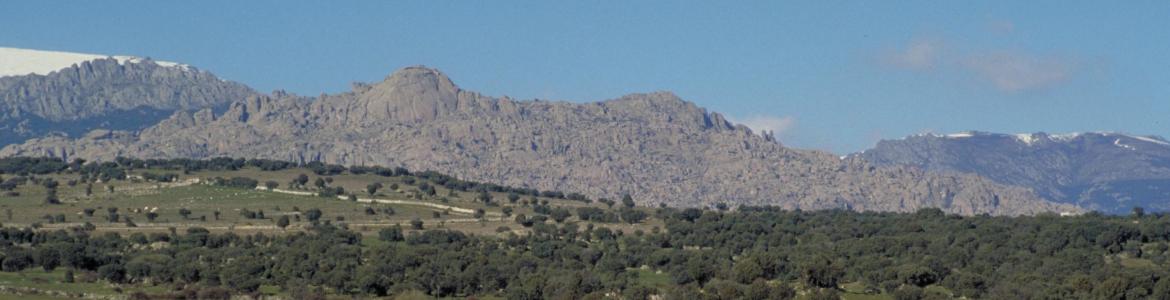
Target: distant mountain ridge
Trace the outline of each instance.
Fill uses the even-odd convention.
[[[108,160],[118,156],[149,158],[201,158],[223,156],[277,159],[304,162],[315,161],[351,165],[403,166],[416,170],[432,170],[486,182],[548,190],[584,193],[592,197],[618,197],[629,192],[642,205],[665,203],[678,206],[700,206],[718,203],[779,206],[791,209],[823,209],[838,208],[869,211],[909,211],[935,206],[952,213],[1005,215],[1079,211],[1078,207],[1045,201],[1022,188],[1005,186],[974,175],[929,173],[909,167],[875,167],[860,159],[841,159],[829,153],[791,149],[667,92],[633,94],[606,101],[581,104],[494,98],[461,89],[439,71],[423,67],[407,67],[374,84],[356,84],[350,92],[311,98],[285,94],[247,96],[220,114],[211,109],[178,112],[155,125],[140,131],[95,130],[80,138],[45,137],[0,149],[2,156],[43,156]]]
[[[0,146],[55,132],[76,136],[97,128],[124,130],[137,130],[158,122],[179,109],[224,108],[229,103],[257,93],[242,84],[222,80],[207,72],[182,64],[166,62],[156,62],[148,58],[122,56],[114,57],[103,57],[95,55],[7,48],[0,48],[0,137]]]
[[[47,75],[73,66],[77,66],[85,62],[106,59],[114,60],[121,64],[136,63],[151,61],[160,66],[181,69],[190,69],[190,65],[164,61],[155,61],[149,58],[118,55],[114,56],[83,53],[0,47],[0,77],[35,75]]]
[[[1132,135],[1108,132],[1098,132],[1063,134],[1004,134],[981,132],[964,132],[955,134],[939,135],[929,134],[879,142],[874,148],[852,155],[879,165],[887,166],[902,165],[918,167],[928,170],[977,174],[1002,183],[1032,188],[1041,196],[1055,201],[1075,204],[1087,208],[1115,214],[1126,213],[1136,206],[1163,211],[1170,210],[1170,142],[1160,137]]]

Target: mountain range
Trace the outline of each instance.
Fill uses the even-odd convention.
[[[229,102],[236,101],[256,93],[244,85],[220,79],[209,73],[186,65],[169,62],[157,62],[147,58],[127,56],[112,56],[7,48],[0,48],[0,145],[5,145],[48,134],[80,135],[94,129],[137,130],[156,123],[178,110],[207,108],[224,109]]]
[[[629,193],[640,205],[709,206],[720,203],[731,205],[775,205],[791,209],[847,209],[869,211],[911,211],[934,206],[950,213],[1007,215],[1081,211],[1077,206],[1046,201],[1025,188],[1005,185],[973,174],[930,172],[915,167],[874,165],[858,158],[843,159],[831,153],[787,148],[766,134],[762,135],[667,92],[633,94],[605,101],[586,103],[496,98],[461,89],[440,71],[424,67],[407,67],[374,84],[355,84],[352,91],[317,97],[305,97],[279,92],[264,96],[207,75],[187,75],[140,87],[142,103],[162,101],[157,107],[176,110],[166,118],[143,129],[102,128],[79,134],[41,136],[2,148],[0,156],[51,156],[67,159],[110,160],[119,156],[147,158],[201,158],[227,156],[357,165],[403,166],[415,170],[433,170],[473,180],[540,189],[582,193],[592,197],[616,198]],[[169,88],[191,84],[205,102],[156,99],[160,92],[149,87]],[[47,87],[43,94],[58,94],[88,85],[78,82]],[[119,70],[139,67],[108,60],[101,65]],[[219,99],[233,99],[223,112],[215,109]],[[35,80],[42,74],[8,80]],[[144,61],[143,69],[163,69]],[[84,70],[96,64],[90,63],[71,67]],[[109,91],[123,90],[115,85]]]
[[[1041,197],[1107,213],[1124,214],[1137,207],[1160,211],[1170,210],[1170,142],[1155,136],[1143,136],[1106,132],[1095,132],[1051,135],[1046,133],[1018,134],[1003,134],[972,131],[946,135],[924,134],[897,140],[880,141],[874,148],[852,155],[881,166],[912,166],[931,171],[975,174],[1006,184],[1031,188]]]

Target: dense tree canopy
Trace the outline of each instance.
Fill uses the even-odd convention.
[[[1145,298],[1170,292],[1170,272],[1160,267],[1127,267],[1120,260],[1143,260],[1158,266],[1166,265],[1170,217],[1157,214],[1135,217],[1112,217],[1093,214],[1077,217],[952,217],[932,210],[913,214],[783,211],[776,208],[744,208],[731,212],[659,209],[667,228],[638,235],[620,233],[604,227],[582,226],[575,222],[534,224],[531,234],[483,237],[445,230],[413,230],[405,234],[402,226],[383,229],[377,236],[388,243],[362,247],[361,235],[328,225],[318,225],[309,233],[293,233],[281,236],[217,234],[193,227],[184,234],[141,236],[127,239],[115,234],[92,235],[86,230],[41,232],[28,229],[6,228],[0,230],[4,270],[68,268],[91,272],[111,282],[164,282],[213,284],[246,294],[264,284],[285,286],[308,285],[343,294],[385,295],[417,290],[434,296],[500,295],[510,299],[581,298],[594,294],[619,293],[633,298],[701,290],[707,296],[792,298],[794,288],[811,289],[812,296],[835,297],[842,283],[855,283],[902,298],[917,299],[938,293],[921,287],[942,286],[956,297],[1004,299],[1054,298],[1067,299]],[[669,277],[668,287],[639,280],[641,268],[664,271]],[[135,245],[163,241],[171,246],[157,249]]]

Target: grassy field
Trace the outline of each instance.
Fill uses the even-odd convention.
[[[147,293],[159,293],[167,291],[167,287],[138,285],[113,285],[99,282],[85,282],[83,273],[75,275],[78,281],[71,283],[64,282],[65,272],[64,267],[48,272],[38,269],[19,272],[0,272],[0,286],[33,289],[40,291],[52,291],[56,295],[28,295],[6,295],[0,294],[0,299],[7,297],[16,297],[20,299],[65,299],[92,296],[112,296],[131,293],[139,291]]]
[[[894,299],[892,295],[882,293],[880,294],[869,294],[865,293],[865,286],[861,283],[847,283],[841,285],[842,290],[841,297],[845,300],[890,300]]]
[[[175,183],[160,183],[134,179],[92,184],[87,195],[85,184],[67,184],[80,178],[69,174],[45,176],[61,183],[56,192],[62,204],[45,204],[46,188],[33,184],[20,185],[16,190],[19,196],[0,196],[0,221],[9,226],[27,226],[35,224],[44,229],[61,229],[91,223],[101,232],[147,232],[177,230],[198,226],[217,232],[226,231],[245,233],[255,232],[278,233],[300,229],[310,223],[301,214],[310,209],[320,209],[323,213],[322,221],[347,224],[351,229],[370,234],[382,227],[407,224],[414,219],[423,220],[425,228],[447,228],[475,234],[496,234],[500,227],[505,227],[521,234],[525,229],[512,219],[515,214],[534,215],[532,209],[520,202],[547,201],[553,207],[573,208],[583,206],[607,207],[600,203],[586,203],[561,199],[525,196],[516,203],[509,203],[507,193],[491,193],[494,205],[488,205],[475,199],[476,193],[450,190],[437,185],[435,195],[426,195],[419,190],[420,179],[409,185],[407,176],[388,177],[350,174],[331,176],[330,187],[340,187],[362,198],[412,202],[404,204],[363,203],[333,198],[208,185],[210,178],[248,177],[262,182],[273,181],[281,185],[276,189],[302,193],[317,193],[315,188],[289,189],[289,182],[300,174],[309,174],[310,184],[318,177],[305,168],[271,171],[247,168],[242,170],[196,172],[180,176]],[[642,224],[595,224],[628,232],[662,226],[650,220]],[[476,219],[470,214],[424,206],[418,203],[429,203],[469,210],[483,209],[487,217]],[[385,187],[373,195],[366,193],[366,185],[378,182]],[[165,170],[138,170],[130,174],[132,178],[148,172],[156,174],[177,173]],[[292,220],[290,226],[284,229],[276,227],[276,220],[287,215]],[[115,208],[120,221],[111,223],[109,217],[111,208]],[[242,212],[263,213],[263,218],[246,218]],[[148,220],[149,211],[158,214],[154,220]],[[505,216],[504,207],[512,209],[511,216]],[[135,226],[128,226],[125,218],[131,219]],[[367,208],[372,208],[375,213],[369,214]],[[179,212],[190,212],[185,217]],[[388,215],[387,208],[394,212]]]
[[[669,274],[662,272],[649,269],[630,269],[629,271],[637,275],[637,278],[639,282],[647,286],[657,287],[668,286],[672,284]]]

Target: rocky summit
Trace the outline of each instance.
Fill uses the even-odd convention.
[[[184,65],[166,62],[156,62],[148,58],[126,57],[105,57],[83,54],[0,48],[0,98],[0,146],[48,134],[58,133],[69,136],[77,136],[94,129],[138,130],[154,124],[180,109],[224,108],[227,104],[257,93],[244,85],[220,79],[209,73]]]
[[[357,165],[403,166],[413,170],[434,170],[468,179],[547,190],[583,193],[592,197],[618,197],[628,193],[641,205],[703,206],[724,203],[731,205],[775,205],[790,209],[847,209],[865,211],[911,211],[934,206],[951,213],[1008,215],[1081,211],[1076,206],[1045,201],[1025,188],[1012,187],[970,174],[942,174],[911,167],[873,165],[860,158],[842,159],[829,153],[793,149],[666,92],[629,95],[607,101],[584,103],[496,98],[461,89],[441,72],[423,67],[407,67],[374,84],[356,84],[350,92],[311,98],[280,93],[250,96],[234,103],[221,114],[211,109],[178,112],[155,125],[139,131],[95,130],[79,138],[55,136],[40,138],[2,149],[0,156],[51,156],[69,159],[110,160],[119,156],[147,158],[201,158],[227,156]]]
[[[1088,209],[1117,214],[1127,214],[1135,207],[1161,211],[1170,210],[1170,157],[1170,143],[1160,137],[1131,135],[1107,132],[1080,133],[1052,135],[1044,133],[1022,134],[1004,134],[980,132],[964,132],[945,135],[927,134],[879,142],[875,148],[853,155],[879,165],[886,166],[901,165],[945,172],[959,172],[979,175],[1003,183],[1031,188],[1040,196],[1060,202],[1075,204]]]

